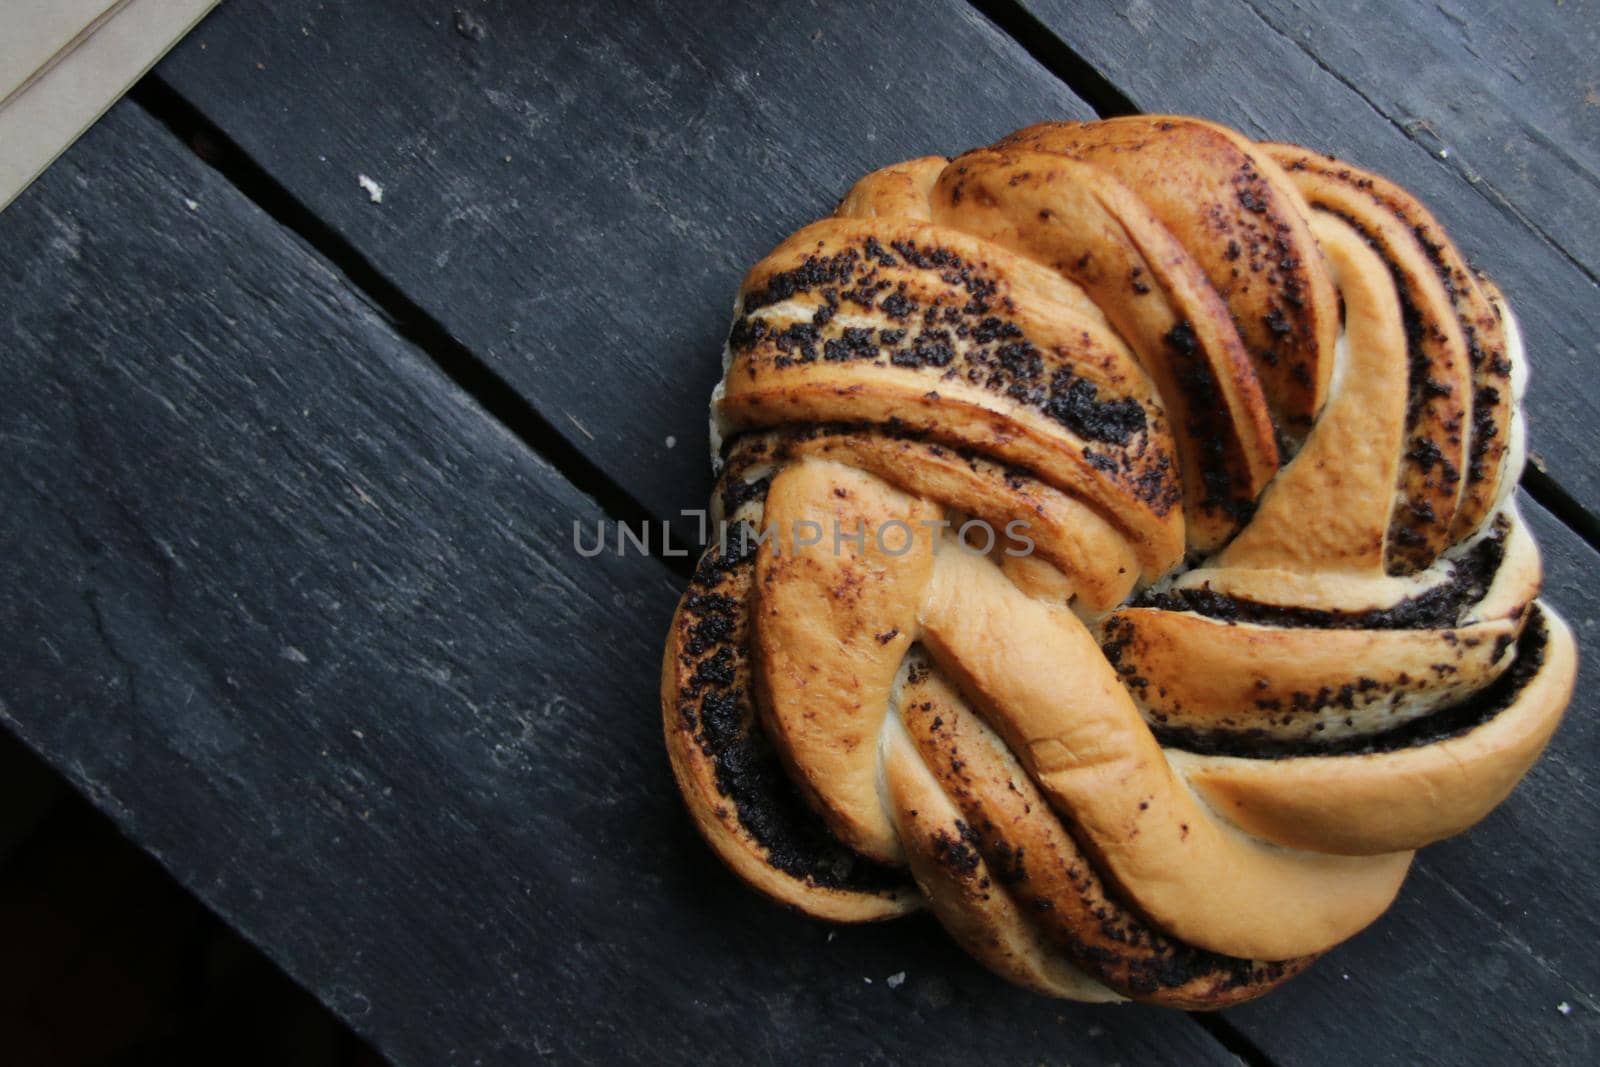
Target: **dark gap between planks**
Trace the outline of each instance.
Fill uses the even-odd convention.
[[[1187,1012],[1188,1017],[1230,1053],[1238,1058],[1248,1067],[1276,1067],[1275,1063],[1259,1046],[1223,1015],[1209,1012]]]
[[[1314,64],[1354,94],[1398,131],[1401,135],[1431,155],[1436,153],[1442,144],[1436,136],[1430,141],[1421,136],[1421,131],[1429,129],[1425,123],[1419,126],[1400,119],[1377,101],[1362,87],[1334,68],[1322,54],[1271,19],[1253,3],[1246,2],[1245,6],[1256,19],[1273,33],[1289,42]],[[1510,215],[1518,223],[1536,236],[1594,284],[1600,285],[1600,277],[1549,232],[1489,182],[1477,180],[1458,158],[1451,161],[1450,168],[1498,210]],[[1441,5],[1438,10],[1448,18],[1452,16]]]
[[[291,1062],[311,1067],[382,1067],[387,1062],[306,990],[206,906],[15,734],[0,726],[0,940],[6,945],[7,973],[0,976],[0,1020],[7,1063],[199,1063],[223,1061],[241,1067]]]
[[[972,7],[1004,34],[1009,37],[1095,111],[1100,119],[1137,114],[1142,110],[1108,79],[1016,0],[968,0]]]
[[[130,97],[207,165],[224,177],[249,201],[309,245],[384,317],[394,332],[417,349],[489,415],[544,460],[577,489],[594,500],[608,519],[637,531],[661,532],[654,516],[580,448],[568,441],[525,397],[376,268],[353,244],[327,224],[247,155],[236,143],[157,76],[147,75],[130,91]],[[697,552],[673,534],[661,551],[650,555],[685,582],[691,576]]]
[[[1556,517],[1592,548],[1600,552],[1600,520],[1586,511],[1549,473],[1530,462],[1525,466],[1520,482],[1521,487],[1539,504]]]

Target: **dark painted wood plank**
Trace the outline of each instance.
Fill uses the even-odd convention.
[[[1300,44],[1421,145],[1443,155],[1466,180],[1502,202],[1594,277],[1600,276],[1600,159],[1600,7],[1592,0],[1535,3],[1475,0],[1249,0],[1265,21]]]
[[[680,584],[657,559],[573,556],[571,521],[599,519],[596,507],[447,383],[322,262],[135,108],[121,105],[1,219],[0,356],[7,382],[0,414],[0,721],[45,757],[192,890],[399,1063],[658,1060],[663,1062],[1097,1060],[1227,1063],[1224,1051],[1188,1018],[1144,1009],[1109,1014],[1034,998],[980,972],[927,919],[834,933],[760,901],[716,863],[683,814],[661,746],[656,691],[661,635]]]
[[[1436,148],[1412,138],[1296,40],[1277,31],[1242,0],[1208,3],[1202,18],[1180,0],[1136,0],[1126,5],[1073,4],[1065,0],[1026,0],[1026,6],[1071,48],[1101,71],[1141,110],[1195,113],[1231,124],[1253,137],[1293,141],[1334,153],[1401,182],[1431,207],[1466,253],[1502,285],[1522,323],[1533,373],[1528,401],[1530,440],[1535,456],[1591,515],[1600,515],[1600,455],[1592,429],[1600,420],[1600,396],[1593,388],[1593,366],[1600,357],[1600,289],[1586,273],[1483,188],[1465,180],[1455,160],[1439,158]],[[1390,20],[1356,19],[1351,33],[1373,36],[1396,31]],[[1480,170],[1499,165],[1485,160]]]
[[[768,926],[746,921],[751,913],[768,914],[736,887],[731,886],[702,852],[696,852],[667,788],[664,770],[649,762],[654,746],[653,715],[647,716],[648,734],[640,732],[637,748],[621,747],[622,759],[617,758],[617,741],[596,737],[588,740],[569,735],[543,744],[560,753],[579,758],[582,754],[603,749],[594,761],[583,765],[582,770],[626,779],[624,791],[613,803],[618,819],[633,820],[640,829],[665,838],[665,844],[648,846],[629,841],[607,843],[621,850],[620,860],[645,871],[656,869],[668,852],[672,857],[698,856],[706,869],[695,868],[658,883],[646,881],[645,892],[639,892],[638,875],[591,876],[585,884],[576,888],[561,887],[563,892],[554,902],[545,899],[516,906],[526,912],[555,909],[559,914],[580,916],[580,921],[589,924],[586,951],[573,950],[580,963],[562,962],[565,975],[587,974],[581,968],[596,963],[617,972],[664,959],[675,964],[682,959],[707,957],[723,969],[714,984],[696,986],[703,999],[709,987],[717,1007],[688,1012],[693,1021],[714,1028],[718,1021],[731,1025],[710,1031],[726,1040],[729,1028],[752,1036],[740,1052],[749,1053],[754,1030],[742,1029],[750,1018],[775,1009],[798,1023],[839,1034],[836,1052],[857,1057],[904,1058],[910,1046],[906,1034],[921,1032],[931,1027],[940,1041],[940,1049],[952,1057],[958,1054],[970,1058],[974,1052],[997,1058],[1026,1051],[1073,1055],[1066,1039],[1057,1030],[1070,1029],[1093,1036],[1090,1026],[1107,1026],[1112,1032],[1097,1039],[1126,1042],[1121,1048],[1098,1049],[1107,1056],[1173,1059],[1187,1054],[1182,1043],[1170,1043],[1159,1034],[1148,1037],[1148,1044],[1134,1044],[1138,1039],[1123,1032],[1126,1018],[1138,1018],[1142,1027],[1149,1014],[1085,1012],[993,991],[980,977],[963,986],[971,974],[970,966],[961,962],[940,937],[923,926],[844,932],[830,946],[820,928],[778,917]],[[374,1004],[372,987],[362,984],[371,972],[364,969],[395,965],[394,958],[367,956],[360,968],[340,963],[348,945],[394,940],[394,930],[402,931],[401,940],[409,958],[422,958],[432,965],[453,998],[460,986],[462,999],[477,998],[467,1040],[488,1035],[492,1041],[494,1021],[512,1020],[523,1032],[512,1036],[537,1041],[546,1036],[537,1025],[563,1011],[574,1011],[571,995],[563,1001],[556,992],[548,996],[553,1009],[536,994],[524,991],[514,997],[501,988],[507,981],[503,973],[497,979],[474,970],[472,960],[462,961],[469,953],[478,957],[478,967],[485,952],[472,952],[471,946],[489,944],[489,953],[507,953],[513,967],[518,960],[532,967],[538,956],[530,951],[518,956],[518,938],[506,933],[532,940],[529,930],[544,931],[552,920],[543,915],[513,912],[505,902],[518,894],[505,888],[509,884],[521,890],[533,884],[518,862],[531,863],[518,850],[531,850],[537,839],[531,829],[503,827],[498,820],[526,818],[529,811],[538,811],[537,801],[551,796],[556,788],[514,780],[508,785],[504,775],[488,779],[493,785],[483,785],[477,776],[494,763],[481,750],[488,740],[468,735],[469,759],[438,751],[440,742],[430,742],[442,723],[452,743],[462,732],[461,713],[431,700],[419,709],[412,687],[394,679],[364,677],[358,669],[338,687],[326,682],[303,700],[315,700],[318,718],[307,719],[292,685],[259,669],[251,671],[251,697],[237,707],[213,696],[210,713],[228,721],[252,722],[273,709],[292,709],[297,726],[316,731],[315,737],[335,737],[335,743],[360,752],[344,731],[361,728],[366,734],[373,722],[399,716],[397,735],[390,738],[390,746],[403,750],[419,746],[431,771],[419,789],[421,804],[371,809],[380,817],[379,831],[354,830],[335,819],[332,827],[291,804],[282,805],[292,816],[278,816],[279,825],[288,824],[324,842],[339,837],[338,847],[349,849],[352,842],[358,857],[377,850],[383,875],[402,882],[402,887],[382,886],[379,890],[364,889],[365,896],[355,897],[369,904],[371,895],[404,897],[404,878],[432,879],[440,890],[474,902],[477,913],[472,924],[461,919],[446,923],[441,929],[417,931],[422,915],[403,906],[384,909],[378,921],[346,918],[355,909],[342,907],[339,912],[341,937],[328,937],[324,932],[314,950],[298,949],[303,965],[296,973],[324,978],[319,987],[336,990],[334,997],[353,1016],[366,1004],[365,1014],[356,1020],[371,1027],[393,1023],[394,1005]],[[1255,1011],[1276,1014],[1285,1028],[1308,1027],[1307,1020],[1338,1030],[1316,1047],[1301,1046],[1305,1059],[1333,1059],[1322,1052],[1327,1043],[1343,1040],[1348,1046],[1353,1034],[1372,1016],[1353,1010],[1354,994],[1345,991],[1342,976],[1332,991],[1331,967],[1349,960],[1371,960],[1372,971],[1359,967],[1352,971],[1352,982],[1371,981],[1363,995],[1367,1002],[1403,1002],[1414,987],[1393,981],[1395,962],[1414,944],[1403,939],[1399,947],[1379,945],[1370,956],[1357,956],[1371,940],[1418,908],[1423,916],[1444,916],[1444,922],[1428,929],[1454,934],[1449,951],[1420,953],[1430,966],[1417,980],[1444,981],[1450,979],[1449,965],[1468,967],[1483,953],[1479,947],[1470,949],[1480,955],[1472,956],[1461,943],[1461,936],[1488,928],[1475,916],[1434,899],[1409,895],[1387,923]],[[422,516],[435,518],[453,508],[466,508],[466,515],[446,525],[466,562],[454,558],[441,570],[436,562],[404,558],[392,566],[402,580],[415,583],[427,575],[474,591],[500,583],[516,586],[497,560],[504,547],[484,534],[473,519],[482,517],[473,509],[481,498],[516,500],[528,490],[505,492],[503,483],[476,469],[495,449],[483,445],[480,435],[468,434],[450,422],[443,432],[430,420],[423,429],[448,436],[465,436],[466,443],[446,452],[456,460],[453,472],[467,471],[459,491],[422,494],[429,503]],[[439,613],[437,625],[446,621],[465,628],[459,640],[473,647],[463,667],[465,682],[458,682],[472,701],[491,709],[486,719],[490,728],[518,737],[526,724],[507,714],[502,704],[528,700],[513,687],[509,698],[505,687],[524,669],[521,665],[541,662],[540,653],[549,647],[518,649],[518,642],[529,641],[518,632],[529,625],[527,616],[488,609],[473,598],[459,596],[449,607],[452,614]],[[274,927],[280,943],[301,945],[307,936],[305,927],[315,916],[327,914],[327,903],[316,906],[318,894],[350,893],[339,872],[325,866],[341,859],[309,864],[303,856],[284,858],[251,839],[250,831],[261,824],[235,821],[229,824],[225,851],[242,851],[286,887],[277,890],[270,907],[298,912],[299,924],[280,919]],[[298,364],[293,369],[306,377],[290,379],[291,391],[359,398],[358,407],[342,406],[327,415],[342,430],[344,426],[366,426],[367,417],[360,413],[375,407],[381,418],[396,417],[401,400],[413,404],[415,398],[388,397],[366,380],[330,382],[327,371]],[[115,750],[108,756],[104,747],[111,742],[95,737],[90,766],[78,779],[113,803],[138,787],[137,773],[118,762]],[[596,715],[627,715],[599,697],[638,687],[632,698],[648,703],[647,686],[623,676],[621,680],[584,680],[581,685],[554,690],[571,708],[590,708]],[[902,991],[912,997],[912,1011],[901,1018],[866,1015],[854,1006],[857,1000],[870,1004],[871,996],[884,994],[881,978],[871,986],[856,987],[856,977],[909,969],[910,979]],[[238,805],[252,796],[278,796],[290,789],[263,783],[255,776],[243,776],[246,786],[230,788],[229,783],[243,774],[234,762],[205,778],[213,803]],[[198,602],[206,610],[186,613],[226,640],[239,641],[235,634],[241,624],[232,622],[223,609],[203,599],[203,591],[194,578],[182,593],[190,607]],[[269,907],[252,899],[240,876],[220,867],[202,869],[196,876],[195,883],[216,882],[231,895],[231,913],[237,922],[247,907]],[[253,547],[261,536],[255,527],[273,514],[270,508],[256,504],[213,536]],[[615,1032],[601,1034],[602,1024],[593,1024],[593,1030],[574,1038],[570,1033],[562,1038],[572,1043],[553,1047],[571,1053],[590,1052],[592,1055],[614,1050],[619,1039]],[[487,836],[496,855],[486,859],[477,849],[452,840],[440,840],[438,829],[426,820],[455,818],[465,827],[463,836]],[[333,657],[349,643],[349,633],[322,619],[312,630],[319,657]],[[1421,1032],[1399,1047],[1436,1049],[1442,1036],[1461,1024],[1454,1014],[1437,1022],[1417,1025]],[[438,1034],[415,1036],[417,1024],[406,1020],[406,1050],[412,1054],[431,1058],[442,1054]],[[400,653],[412,646],[408,628],[392,624],[407,633],[395,633],[374,659],[383,660],[388,669],[409,663]],[[207,827],[186,826],[179,832],[165,831],[160,846],[170,858],[177,854],[178,846],[196,834],[207,835],[214,848],[223,835],[212,833]],[[467,794],[472,804],[487,804],[472,792],[473,787],[499,789],[504,796],[500,803],[486,816],[481,806],[469,806],[467,816],[459,815],[457,791]],[[1509,984],[1523,980],[1531,953],[1521,952],[1516,941],[1507,941],[1505,971]],[[338,535],[360,541],[366,534],[357,524],[358,518],[341,517],[332,524],[330,539],[342,544]],[[679,909],[670,919],[637,901],[652,894],[673,896]],[[692,978],[676,977],[674,983],[662,982],[657,977],[648,987],[635,982],[625,987],[628,996],[658,995],[658,986],[693,984]],[[59,555],[46,561],[58,569],[76,575],[81,570],[81,561],[73,568],[79,552],[57,548]],[[695,1039],[671,1027],[683,1022],[671,1022],[664,1040],[667,1054],[683,1050]],[[291,784],[326,797],[335,787],[319,782],[313,771],[298,776]],[[937,1018],[957,1005],[965,1012],[964,1030],[939,1030]],[[642,940],[661,937],[664,946],[651,949],[642,961],[632,954],[635,948],[626,939],[632,934]],[[507,506],[509,517],[502,522],[526,521],[539,514],[539,508],[525,503]],[[250,488],[273,485],[272,477],[258,465],[244,482],[246,500]],[[623,661],[636,658],[645,638],[630,642],[625,636],[616,640]],[[126,533],[112,541],[119,553],[113,563],[136,559]],[[268,595],[254,588],[245,607],[258,617],[273,617],[261,608],[261,600]],[[837,952],[846,961],[844,968],[822,968],[814,958]],[[993,1043],[1015,1025],[1018,1037],[1012,1050]],[[386,840],[380,844],[397,843],[395,851],[382,850],[360,834],[374,832]],[[268,279],[249,276],[245,288],[266,287],[270,291],[277,273]],[[694,879],[699,875],[712,883],[702,891],[704,902],[695,903]],[[758,986],[766,990],[765,1001],[739,1000],[741,992],[754,997],[747,986]],[[220,357],[228,364],[242,361],[238,347],[223,349]],[[378,782],[383,765],[361,765],[358,769]],[[208,276],[220,274],[216,256],[200,264]],[[75,706],[69,702],[43,702],[48,713]],[[575,788],[588,780],[574,776],[560,780],[564,788]],[[602,900],[591,904],[587,898],[573,904],[572,900],[587,889]],[[1523,905],[1527,898],[1518,891],[1506,908],[1513,910]],[[92,660],[85,654],[85,663],[116,665],[98,652]],[[536,602],[532,608],[535,618],[551,615],[550,609]],[[1426,878],[1413,882],[1410,894],[1427,892]],[[415,1003],[405,1005],[415,1015],[425,1016],[432,1002],[418,1008]],[[393,478],[382,486],[391,495],[413,489],[398,489]],[[599,829],[600,819],[591,817],[578,831]],[[1592,825],[1579,820],[1574,824],[1592,840]],[[114,516],[99,519],[113,532],[120,529]],[[630,784],[642,776],[650,788],[635,791]],[[60,596],[60,603],[76,603],[69,594],[77,591],[76,585]],[[419,808],[429,813],[420,830],[415,825]],[[1343,1015],[1329,1006],[1352,1004],[1352,1011]],[[628,667],[609,664],[613,674],[626,675]],[[1539,937],[1552,942],[1561,930],[1547,931]],[[393,619],[372,607],[370,619]],[[1515,846],[1500,839],[1492,847],[1506,850]],[[1571,724],[1557,742],[1558,753],[1572,728]],[[612,974],[616,987],[633,979]],[[314,575],[324,583],[332,583],[333,573]],[[605,613],[606,625],[615,625],[616,612]],[[528,1050],[506,1045],[507,1056]],[[487,927],[489,935],[475,929],[477,918]],[[776,978],[781,995],[772,993],[769,983]],[[313,871],[308,878],[295,873],[306,866]],[[349,869],[371,869],[372,863],[358,863]],[[194,792],[179,794],[178,801],[194,799]],[[399,445],[388,445],[388,451],[407,454]],[[1474,837],[1463,838],[1462,845],[1476,847]],[[149,628],[155,633],[162,633],[158,618]],[[466,772],[463,782],[454,782],[451,775]],[[425,1018],[424,1023],[437,1030],[436,1018]],[[1568,1050],[1584,1051],[1586,1045],[1565,1045]],[[628,915],[630,909],[647,908],[643,914]],[[421,416],[414,412],[404,422],[408,425]],[[505,966],[506,960],[494,960],[488,967]],[[1561,974],[1578,973],[1563,963]],[[303,745],[306,756],[315,755],[316,749]],[[294,618],[297,629],[308,625],[303,619]],[[167,791],[177,788],[170,781],[161,781]],[[372,693],[361,694],[360,686],[373,686]],[[1058,1015],[1065,1021],[1056,1025],[1048,1022]],[[1580,1012],[1584,1001],[1569,1001]],[[481,865],[462,876],[461,868]],[[8,706],[20,702],[8,693]],[[170,740],[172,728],[158,735]],[[312,884],[309,890],[298,884],[301,879]],[[260,801],[245,810],[260,811]],[[202,666],[218,670],[215,660]],[[349,754],[341,747],[340,759],[349,759]],[[347,468],[351,461],[346,453],[341,458]],[[1581,573],[1593,571],[1592,559]],[[565,650],[576,643],[566,640],[561,647]],[[416,941],[424,941],[426,952],[418,949]],[[313,350],[316,336],[305,339]],[[1079,1053],[1093,1059],[1096,1050]],[[1043,1040],[1030,1047],[1036,1033]],[[833,1021],[825,1021],[828,1012],[838,1017]],[[245,842],[242,848],[233,841],[234,836]],[[548,820],[538,827],[550,832]],[[1509,1022],[1505,1016],[1497,1018],[1500,1025]],[[575,866],[581,858],[566,857]],[[1513,804],[1525,803],[1520,793]],[[1579,846],[1574,855],[1587,856]],[[1282,997],[1302,997],[1297,1003]],[[1372,1049],[1363,1045],[1362,1053],[1370,1054]],[[1256,1026],[1269,1039],[1273,1034]],[[613,902],[623,902],[611,913]],[[212,564],[213,575],[222,568]],[[1583,942],[1568,953],[1579,952]],[[555,615],[564,622],[570,615]],[[1321,1034],[1315,1025],[1308,1032]],[[1578,1017],[1558,1017],[1569,1022]],[[182,426],[171,432],[182,435]],[[149,616],[135,618],[142,624]],[[487,888],[473,888],[480,881]],[[401,621],[410,622],[413,616],[405,616]],[[107,288],[102,282],[94,291]],[[537,1008],[550,1014],[539,1016]],[[265,941],[267,933],[256,932]],[[1576,985],[1577,979],[1562,979]],[[464,624],[459,615],[470,617]],[[214,430],[219,423],[207,423]],[[604,595],[593,596],[600,603]],[[753,964],[746,957],[755,954]]]
[[[959,0],[906,7],[887,2],[824,5],[675,2],[633,5],[607,16],[585,5],[366,0],[336,5],[238,0],[221,8],[158,72],[411,297],[531,399],[552,425],[659,516],[701,505],[709,492],[705,417],[735,289],[746,269],[796,227],[828,213],[857,176],[892,161],[983,144],[1036,117],[1089,115],[1083,103]],[[383,184],[384,200],[374,205],[356,182],[361,173]]]

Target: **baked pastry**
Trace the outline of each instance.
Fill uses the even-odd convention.
[[[970,953],[1001,974],[1049,995],[1215,1009],[1263,994],[1378,917],[1393,899],[1417,848],[1470,827],[1507,795],[1552,736],[1571,693],[1576,659],[1569,627],[1538,599],[1541,560],[1511,496],[1523,459],[1519,399],[1526,372],[1516,322],[1496,287],[1469,266],[1425,207],[1389,181],[1293,145],[1256,143],[1197,118],[1145,116],[1033,126],[959,158],[917,158],[862,178],[832,216],[798,231],[752,269],[741,288],[713,410],[721,536],[702,558],[670,627],[661,688],[666,741],[680,788],[699,829],[732,870],[770,897],[825,920],[880,921],[926,906]]]

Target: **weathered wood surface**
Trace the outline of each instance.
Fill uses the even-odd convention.
[[[1062,84],[1028,63],[1022,50],[958,0],[908,7],[885,2],[846,5],[650,4],[602,16],[586,5],[367,0],[337,5],[234,0],[166,60],[159,74],[452,333],[530,399],[552,425],[660,517],[702,505],[709,491],[705,416],[736,286],[745,271],[789,232],[827,212],[862,173],[906,157],[985,144],[1034,116],[1091,114]],[[358,173],[383,184],[383,203],[370,203]]]
[[[1094,1061],[1226,1063],[1230,1057],[1190,1018],[1145,1009],[1107,1013],[1036,999],[982,973],[925,919],[837,933],[758,901],[712,858],[681,811],[662,751],[655,695],[661,636],[679,582],[657,559],[573,558],[570,522],[601,517],[592,503],[455,389],[320,260],[135,107],[125,102],[1,218],[0,358],[8,385],[0,402],[0,665],[0,722],[43,755],[190,888],[390,1056],[403,1063],[571,1061],[854,1062]]]
[[[603,1057],[649,1046],[660,1057],[1021,1060],[1217,1061],[1221,1050],[1181,1017],[1056,1005],[1008,990],[976,970],[926,921],[829,934],[750,898],[699,845],[678,809],[656,735],[653,669],[676,582],[657,562],[608,558],[580,566],[566,547],[570,520],[599,510],[458,394],[314,257],[126,106],[0,222],[0,248],[32,250],[6,277],[0,327],[12,390],[0,408],[6,559],[0,561],[1,715],[195,890],[361,1030],[402,1061]],[[557,430],[657,515],[700,504],[705,489],[703,414],[732,287],[747,265],[871,166],[921,152],[959,150],[1043,115],[1086,114],[1067,90],[966,9],[726,11],[605,21],[516,5],[274,5],[233,0],[160,72],[298,199],[531,401]],[[1490,1059],[1596,1060],[1595,894],[1579,872],[1596,870],[1595,673],[1586,660],[1583,691],[1549,757],[1487,825],[1427,853],[1394,912],[1270,1000],[1228,1016],[1280,1062],[1425,1062],[1453,1049]],[[1593,416],[1594,295],[1552,245],[1484,198],[1288,38],[1227,3],[1177,20],[1146,2],[1053,20],[1141,106],[1192,111],[1336,150],[1413,185],[1512,293],[1533,341],[1535,445],[1587,504]],[[1596,554],[1526,501],[1547,553],[1552,594],[1593,648]],[[369,203],[358,173],[384,184],[383,204]]]
[[[1420,145],[1444,156],[1466,180],[1524,220],[1596,280],[1600,274],[1600,88],[1600,6],[1591,0],[1532,3],[1487,0],[1254,0],[1261,18],[1317,59]]]
[[[1444,47],[1434,15],[1411,17],[1409,2],[1381,17],[1332,2],[1309,40],[1298,25],[1281,30],[1244,0],[1220,0],[1198,9],[1177,0],[1133,0],[1126,4],[1078,4],[1063,0],[1026,0],[1026,6],[1071,49],[1099,70],[1140,110],[1196,113],[1226,122],[1255,137],[1293,141],[1341,156],[1401,182],[1430,206],[1465,252],[1503,286],[1523,325],[1533,373],[1529,397],[1531,448],[1553,477],[1593,516],[1600,516],[1600,458],[1593,431],[1600,418],[1593,368],[1600,355],[1600,293],[1591,271],[1550,241],[1543,229],[1567,227],[1552,210],[1558,194],[1537,195],[1530,179],[1518,188],[1516,174],[1541,167],[1541,145],[1557,144],[1583,159],[1600,152],[1599,111],[1579,101],[1553,102],[1575,78],[1599,76],[1592,62],[1572,72],[1529,79],[1546,85],[1551,108],[1521,115],[1531,127],[1553,113],[1567,116],[1575,131],[1545,138],[1495,131],[1490,110],[1479,127],[1473,105],[1505,89],[1491,62],[1476,62],[1465,50],[1433,51]],[[1483,35],[1482,51],[1544,50],[1571,25],[1565,8],[1552,4],[1520,4],[1506,16],[1515,26]],[[1444,141],[1435,141],[1371,83],[1413,84],[1426,80],[1458,87],[1440,99],[1456,107]],[[1570,210],[1596,225],[1593,172],[1586,181],[1575,175],[1565,188]],[[1353,42],[1336,56],[1329,51],[1331,38]],[[1527,90],[1514,107],[1534,107],[1535,92]]]

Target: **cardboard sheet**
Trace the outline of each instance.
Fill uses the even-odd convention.
[[[9,0],[0,10],[0,210],[12,200],[214,6],[217,0]]]

